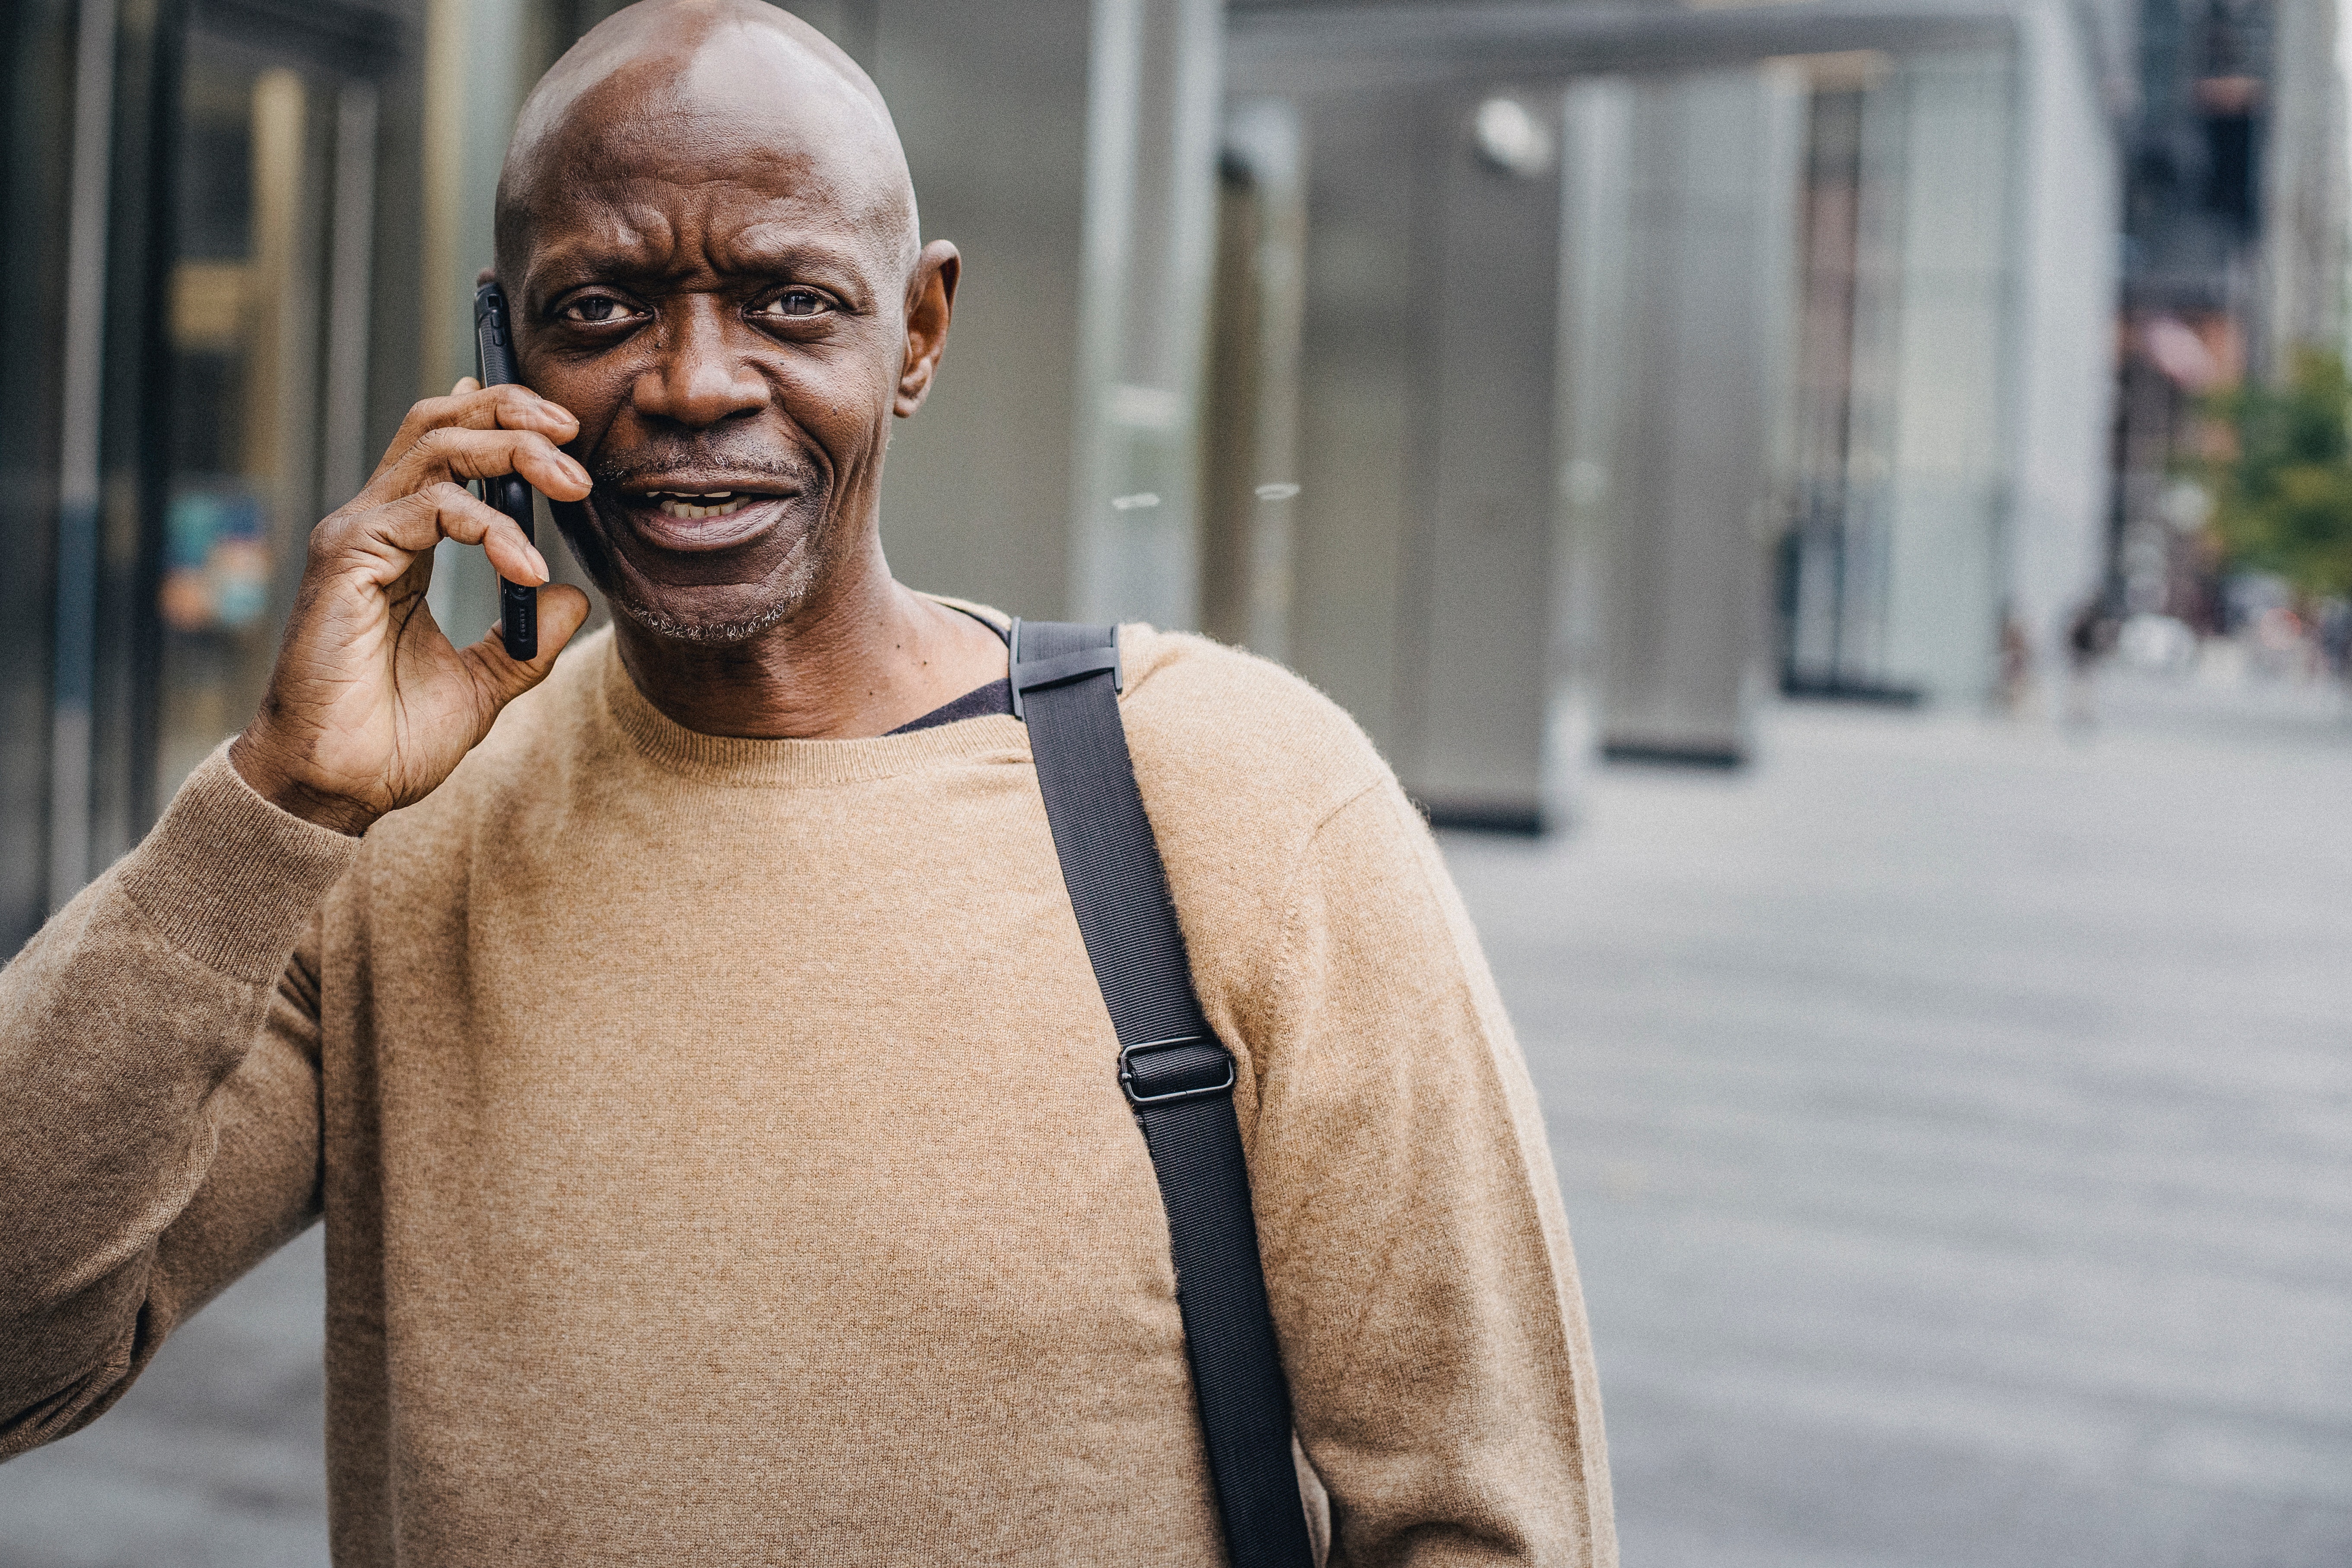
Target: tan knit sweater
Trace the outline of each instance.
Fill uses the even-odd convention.
[[[641,698],[604,636],[583,643],[431,796],[353,841],[278,812],[216,754],[193,775],[147,841],[57,916],[0,977],[0,1458],[93,1420],[195,1308],[322,1213],[328,1228],[329,1455],[338,1564],[840,1563],[1208,1564],[1220,1560],[1153,1169],[1113,1074],[1116,1047],[1058,873],[1021,723],[998,716],[850,742],[715,739],[680,730]],[[1304,1451],[1327,1494],[1333,1563],[1613,1563],[1601,1415],[1569,1240],[1537,1105],[1472,932],[1430,838],[1373,751],[1342,713],[1277,668],[1195,638],[1127,627],[1125,721],[1209,1018],[1234,1049],[1267,1270]]]

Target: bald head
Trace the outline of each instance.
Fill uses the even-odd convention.
[[[920,249],[915,199],[902,148],[880,91],[850,57],[804,21],[761,0],[640,0],[595,26],[559,60],[527,98],[509,144],[499,187],[496,234],[499,273],[512,287],[521,280],[544,226],[565,208],[567,193],[581,183],[689,186],[759,170],[771,179],[781,171],[813,199],[835,205],[841,219],[911,268]]]

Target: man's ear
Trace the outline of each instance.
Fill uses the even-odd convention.
[[[960,253],[947,241],[933,241],[924,247],[909,281],[906,321],[906,345],[894,403],[894,414],[902,418],[915,415],[928,395],[946,342],[961,268]]]

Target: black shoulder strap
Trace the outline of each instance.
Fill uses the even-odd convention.
[[[1123,683],[1115,627],[1013,621],[1011,644],[1013,712],[1025,720],[1053,840],[1084,942],[1120,1047],[1118,1079],[1141,1126],[1167,1212],[1180,1308],[1209,1462],[1232,1568],[1307,1568],[1312,1556],[1292,1453],[1290,1406],[1267,1300],[1234,1096],[1234,1058],[1214,1037],[1201,1010],[1160,855],[1136,783],[1116,695]]]

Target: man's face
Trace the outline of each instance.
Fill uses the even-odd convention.
[[[872,155],[867,110],[845,92],[781,93],[772,63],[712,49],[678,68],[625,70],[594,88],[541,149],[519,201],[523,266],[506,274],[526,382],[579,418],[582,433],[570,447],[596,482],[587,504],[557,509],[567,537],[616,607],[657,635],[700,642],[740,641],[789,616],[825,582],[827,565],[867,545],[890,415],[901,397],[912,255],[900,169]]]

